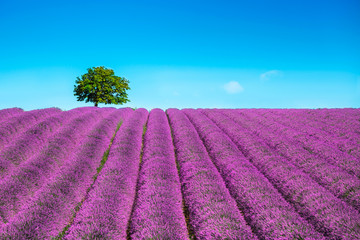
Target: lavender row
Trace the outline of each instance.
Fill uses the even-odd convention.
[[[33,125],[41,121],[45,118],[56,114],[60,114],[61,110],[56,108],[46,108],[48,109],[35,110],[22,113],[9,118],[5,121],[1,122],[0,127],[0,152],[4,146],[9,143],[17,136],[28,129]]]
[[[14,116],[19,114],[23,112],[23,109],[17,108],[7,108],[9,109],[4,109],[0,110],[0,125],[1,123],[1,122],[6,120],[6,119]]]
[[[350,173],[355,175],[360,176],[360,170],[357,166],[359,162],[359,158],[352,155],[357,155],[360,153],[356,153],[356,149],[359,148],[357,144],[353,142],[339,140],[339,138],[335,138],[324,135],[321,131],[316,128],[305,127],[305,131],[303,124],[299,123],[302,117],[296,118],[292,118],[289,120],[285,120],[287,119],[282,117],[278,117],[274,120],[282,124],[282,125],[289,126],[289,129],[294,129],[298,132],[290,137],[297,140],[308,151],[319,155],[319,157],[325,158],[331,163],[339,166],[344,169]],[[350,146],[349,147],[346,152],[341,151],[340,149],[346,146]],[[305,119],[305,125],[310,124],[310,121]],[[358,137],[356,141],[360,143]]]
[[[252,110],[242,111],[243,115],[241,116],[232,111],[223,110],[222,113],[229,117],[242,127],[247,129],[264,140],[267,145],[300,169],[311,176],[314,180],[327,189],[337,197],[343,199],[358,210],[360,210],[360,180],[355,176],[346,172],[346,171],[335,165],[331,164],[324,159],[310,153],[297,144],[292,141],[281,133],[280,126],[264,118],[261,118],[254,114]]]
[[[339,151],[344,152],[346,157],[348,154],[352,155],[358,159],[360,158],[360,136],[353,131],[355,127],[353,123],[344,129],[338,126],[332,126],[328,121],[324,121],[316,120],[322,118],[319,111],[316,111],[317,118],[315,119],[309,118],[304,109],[302,112],[297,111],[293,113],[289,111],[277,111],[278,119],[285,120],[287,125],[299,131],[306,131],[310,138],[314,138],[322,141],[331,147],[336,146]],[[344,117],[342,120],[344,126],[348,119]],[[305,124],[306,129],[302,129]],[[289,119],[287,121],[284,119]]]
[[[220,129],[208,118],[199,111],[191,109],[183,110],[197,130],[209,153],[234,198],[244,214],[246,220],[260,239],[294,239],[298,238],[305,239],[309,238],[318,239],[324,239],[322,235],[314,230],[313,226],[300,216],[296,211],[282,196],[272,185],[264,175],[255,167],[250,162],[240,151],[227,135]]]
[[[188,212],[190,229],[198,239],[255,239],[257,238],[252,232],[251,228],[247,224],[235,201],[231,196],[221,176],[212,162],[203,144],[194,127],[184,113],[176,109],[168,109],[167,112],[172,131],[180,178],[185,207]]]
[[[331,238],[341,238],[352,239],[360,237],[360,231],[358,223],[360,222],[360,216],[359,212],[334,196],[324,188],[317,183],[306,174],[282,157],[278,155],[271,149],[258,137],[249,133],[247,129],[238,125],[232,120],[219,112],[215,110],[203,110],[202,112],[212,120],[227,134],[243,153],[253,164],[256,168],[260,170],[278,190],[282,194],[286,200],[292,204],[302,217],[306,219],[314,226],[316,230]]]
[[[0,230],[0,236],[3,238],[14,238],[19,239],[32,238],[30,239],[48,238],[55,236],[66,226],[70,219],[75,206],[85,197],[86,191],[93,181],[92,176],[96,173],[96,169],[99,165],[103,155],[110,143],[111,138],[115,131],[117,125],[122,118],[124,111],[116,111],[97,124],[82,146],[70,157],[66,165],[63,166],[57,174],[50,177],[43,187],[27,202],[15,217]]]
[[[62,165],[67,165],[70,153],[75,151],[83,144],[84,140],[91,130],[102,118],[104,112],[94,109],[89,112],[85,111],[66,125],[59,129],[52,137],[48,139],[48,144],[43,151],[36,155],[20,166],[15,171],[8,175],[0,183],[0,215],[2,218],[2,222],[6,223],[13,217],[30,196],[30,193],[34,193],[41,187],[39,184],[46,181],[59,170]]]
[[[161,109],[153,109],[150,113],[146,132],[144,139],[143,155],[139,175],[137,189],[137,197],[134,204],[134,208],[129,231],[131,239],[189,239],[185,220],[182,208],[182,200],[181,187],[175,161],[174,148],[172,143],[171,132],[166,114]]]
[[[329,126],[333,126],[345,130],[350,130],[347,128],[355,128],[360,131],[360,123],[359,121],[360,117],[358,113],[359,112],[354,109],[318,109],[316,110],[301,110],[301,114],[302,113],[312,120],[323,122]]]
[[[74,110],[66,111],[47,118],[43,121],[34,125],[24,133],[20,135],[10,143],[4,147],[0,154],[0,179],[7,175],[11,170],[15,168],[20,164],[27,161],[31,157],[39,153],[42,149],[48,142],[48,138],[52,136],[57,129],[61,126],[66,124],[72,119],[79,116],[80,112],[76,109]]]
[[[344,109],[339,110],[332,110],[328,112],[334,113],[338,113],[337,118],[338,121],[335,124],[327,119],[328,115],[322,115],[322,110],[316,111],[313,118],[309,118],[308,115],[304,115],[305,119],[309,119],[311,123],[318,123],[320,120],[322,124],[315,125],[315,127],[320,129],[325,130],[335,136],[333,142],[337,144],[338,149],[355,157],[360,159],[360,117],[354,121],[351,121],[351,113],[346,113]],[[331,138],[331,135],[327,135],[325,138],[325,142],[329,138]]]
[[[348,124],[349,119],[349,115],[340,117],[338,117],[340,121],[336,124],[330,120],[328,115],[322,115],[321,109],[312,110],[308,109],[289,109],[285,110],[279,109],[272,109],[267,111],[259,110],[252,110],[255,112],[262,115],[270,117],[275,116],[283,119],[290,118],[300,123],[304,124],[308,124],[308,127],[315,127],[320,131],[327,134],[330,137],[341,138],[345,138],[342,140],[349,140],[349,136],[345,135],[344,136],[344,132],[353,135],[353,133],[348,127],[344,129],[344,124]],[[332,110],[331,112],[337,111],[338,112],[342,112],[345,110],[341,109],[342,110]],[[352,129],[355,125],[351,125]]]
[[[304,109],[300,111],[275,111],[275,116],[285,118],[289,118],[295,120],[299,123],[306,124],[308,128],[317,130],[319,134],[324,134],[328,138],[333,139],[338,142],[339,141],[349,144],[354,144],[359,138],[359,134],[354,131],[356,129],[356,125],[360,125],[358,123],[351,121],[350,116],[348,115],[339,115],[339,119],[338,125],[330,120],[327,115],[322,114],[321,110],[306,110]],[[343,110],[337,110],[337,112],[343,112]],[[318,137],[315,133],[313,137]],[[330,112],[336,112],[334,110]]]
[[[142,140],[143,127],[146,123],[148,113],[146,109],[137,109],[122,125],[120,129],[117,133],[111,146],[108,158],[96,181],[77,215],[65,236],[64,239],[79,239],[83,238],[88,239],[126,239],[128,222],[135,196],[136,184],[139,168]]]
[[[311,154],[315,154],[317,157],[325,159],[330,163],[338,166],[345,170],[350,174],[354,174],[358,177],[360,177],[360,169],[358,166],[359,160],[352,156],[344,153],[330,145],[326,143],[321,139],[312,138],[305,130],[300,130],[300,126],[304,129],[304,125],[299,124],[299,127],[295,120],[291,121],[283,119],[282,117],[278,117],[269,113],[269,119],[286,137],[292,141],[292,144],[296,144],[299,145]]]

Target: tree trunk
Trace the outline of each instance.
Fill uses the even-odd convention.
[[[95,102],[95,107],[98,107],[98,102]]]

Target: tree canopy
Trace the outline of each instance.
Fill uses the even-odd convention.
[[[126,90],[130,90],[129,82],[126,78],[115,76],[113,70],[101,66],[99,67],[94,67],[86,69],[88,72],[80,77],[77,77],[76,84],[74,87],[74,95],[77,96],[77,101],[93,102],[96,107],[97,107],[99,103],[110,104],[122,104],[130,101],[126,92]]]

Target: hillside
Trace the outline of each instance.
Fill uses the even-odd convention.
[[[237,239],[360,239],[360,109],[169,109],[165,110],[154,109],[149,112],[145,109],[84,107],[65,111],[55,108],[27,111],[17,108],[0,110],[0,239]]]

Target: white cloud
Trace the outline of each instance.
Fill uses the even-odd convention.
[[[238,82],[234,81],[231,81],[227,83],[223,86],[226,92],[230,94],[233,94],[238,93],[243,91],[244,89]]]
[[[272,71],[268,71],[260,75],[260,79],[263,81],[265,81],[271,79],[272,77],[283,76],[283,72],[278,70],[270,70]]]

